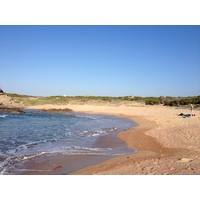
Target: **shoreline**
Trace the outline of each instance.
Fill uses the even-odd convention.
[[[166,148],[159,143],[155,138],[145,135],[145,132],[150,130],[156,127],[155,123],[149,121],[138,117],[122,116],[125,118],[131,119],[139,125],[129,130],[118,133],[117,137],[126,142],[127,147],[135,149],[138,152],[131,154],[123,155],[108,159],[98,164],[86,167],[71,173],[71,175],[106,175],[125,174],[130,174],[130,172],[125,169],[122,170],[122,168],[127,168],[128,165],[137,165],[142,162],[147,160],[154,159],[159,159],[177,154],[181,151],[180,149]],[[138,172],[135,171],[133,174],[144,174],[147,172],[140,172],[144,170],[137,170]],[[140,143],[142,140],[142,144]],[[127,165],[126,167],[123,165]]]
[[[28,109],[44,109],[55,108],[59,109],[68,108],[76,112],[82,112],[96,114],[103,114],[114,115],[119,117],[123,117],[131,119],[139,125],[133,129],[118,134],[118,137],[126,142],[128,146],[137,150],[138,153],[114,157],[100,163],[91,165],[71,173],[72,175],[91,174],[124,174],[128,175],[133,174],[157,174],[161,175],[170,174],[200,174],[199,164],[200,166],[200,138],[199,134],[200,128],[200,111],[195,111],[196,116],[188,119],[181,118],[177,115],[182,112],[185,113],[189,111],[186,109],[178,109],[161,106],[148,106],[140,105],[129,107],[131,106],[103,106],[81,105],[68,105],[58,106],[53,105],[29,106]]]
[[[76,171],[78,171],[85,168],[86,167],[96,165],[113,158],[118,157],[118,155],[110,155],[88,154],[78,154],[70,155],[63,153],[49,153],[45,155],[40,155],[34,158],[27,161],[24,166],[26,170],[23,172],[19,174],[22,175],[65,175],[76,174]],[[126,142],[117,136],[120,132],[119,133],[109,134],[108,135],[100,136],[91,147],[94,148],[116,148],[120,147],[124,148],[128,148]],[[104,116],[111,117],[113,117],[114,115],[101,114]],[[74,112],[77,113],[82,113],[87,114],[86,112]],[[133,150],[136,154],[137,153],[134,148]]]
[[[20,165],[15,171],[9,170],[9,172],[18,175],[60,175],[69,174],[88,166],[94,165],[102,162],[106,160],[118,156],[109,154],[108,155],[90,154],[76,154],[72,155],[59,152],[56,153],[42,153],[35,156],[31,158],[22,160]],[[117,147],[125,148],[127,147],[126,142],[117,137],[118,131],[110,135],[110,134],[98,137],[96,141],[90,148],[119,148]],[[63,113],[67,109],[60,110],[55,108],[53,113]],[[116,116],[110,115],[101,115],[109,119]],[[33,108],[24,108],[23,111],[33,110]],[[72,112],[72,115],[77,114],[81,112]],[[51,112],[51,110],[46,110],[43,112]],[[34,108],[34,110],[38,110],[38,108]],[[88,114],[85,111],[84,114]],[[71,115],[71,110],[70,113]]]

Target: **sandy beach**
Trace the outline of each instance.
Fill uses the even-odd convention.
[[[102,174],[109,175],[132,175],[136,174],[141,175],[148,175],[152,174],[163,175],[174,175],[178,174],[183,175],[195,175],[200,174],[200,110],[195,110],[195,116],[187,118],[178,115],[182,113],[186,114],[190,112],[189,108],[183,108],[167,107],[162,105],[150,106],[138,103],[132,103],[134,104],[117,106],[111,105],[76,105],[71,104],[65,105],[52,105],[30,106],[25,108],[32,109],[46,109],[55,108],[60,109],[69,108],[76,112],[81,112],[114,115],[131,119],[136,122],[139,126],[130,130],[118,134],[118,137],[126,142],[129,147],[138,150],[138,152],[134,154],[115,157],[95,165],[88,166],[72,173],[77,175],[84,174],[91,175],[89,174],[98,175]]]

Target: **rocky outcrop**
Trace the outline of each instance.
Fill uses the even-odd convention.
[[[1,110],[5,112],[5,113],[18,114],[24,114],[25,112],[20,108],[13,108],[5,107],[1,106],[0,109]]]
[[[1,95],[5,94],[3,90],[0,88],[0,95]]]
[[[0,96],[0,106],[11,108],[14,108],[12,107],[17,108],[24,106],[20,103],[15,102],[12,98],[5,93],[2,93]]]
[[[12,102],[12,98],[6,95],[8,94],[4,93],[2,89],[0,89],[0,111],[2,111],[6,113],[17,114],[22,114],[26,113],[20,108],[19,107],[18,103],[17,105],[13,100]]]
[[[66,113],[73,112],[73,110],[66,108],[64,109],[42,109],[43,112],[58,113]]]

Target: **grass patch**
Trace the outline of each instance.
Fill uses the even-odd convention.
[[[168,106],[187,105],[191,103],[195,105],[199,105],[200,103],[200,96],[186,97],[162,97],[164,96],[158,97],[148,97],[128,96],[120,97],[98,96],[60,96],[38,97],[32,96],[13,94],[6,94],[9,96],[17,103],[21,103],[26,106],[42,105],[46,104],[59,105],[74,104],[78,104],[85,105],[83,104],[98,105],[113,105],[117,106],[122,105],[133,105],[135,101],[136,102],[143,103],[147,105],[155,105],[162,104]]]

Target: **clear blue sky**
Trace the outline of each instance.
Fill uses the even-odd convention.
[[[67,95],[71,96],[82,95],[105,96],[125,96],[129,95],[140,96],[193,96],[200,95],[200,26],[124,26],[67,26],[0,26],[0,86],[5,92],[40,96],[61,95]]]

